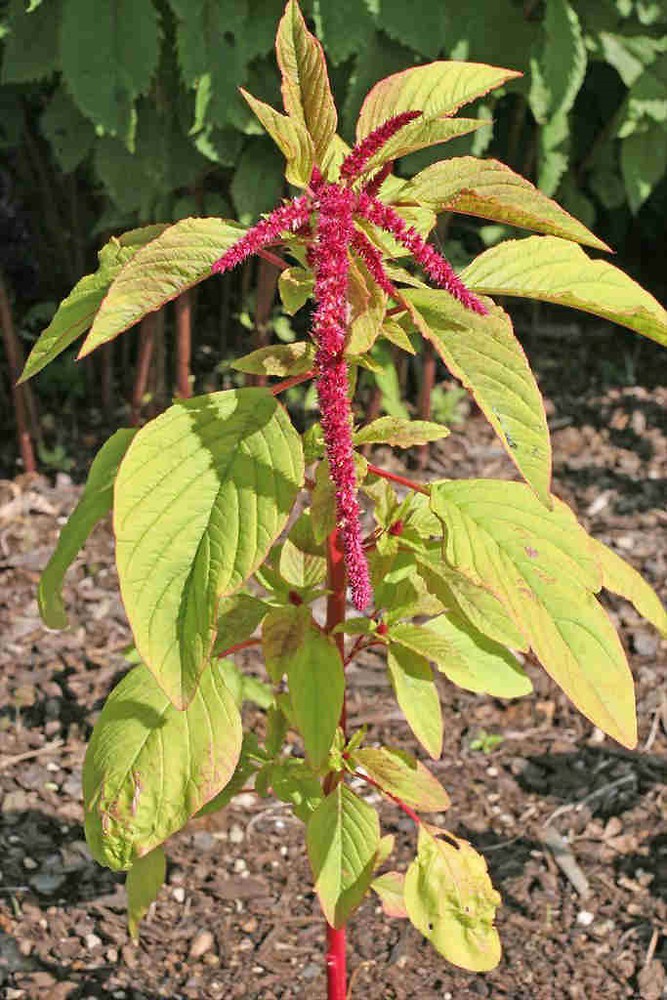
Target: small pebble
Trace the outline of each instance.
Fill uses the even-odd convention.
[[[231,828],[229,832],[229,841],[233,844],[239,844],[243,842],[245,838],[245,835],[242,827],[235,823]]]
[[[94,933],[90,933],[85,936],[84,940],[86,947],[90,950],[100,947],[102,945],[102,941],[100,937]]]
[[[183,903],[185,900],[185,889],[181,886],[176,886],[172,891],[172,897],[179,903]]]
[[[214,944],[214,938],[211,932],[207,930],[200,930],[195,936],[191,944],[189,952],[190,957],[194,959],[198,959],[211,950]]]
[[[27,856],[23,858],[23,867],[27,870],[36,870],[39,866],[37,861],[35,861],[32,857]]]
[[[589,911],[581,910],[577,915],[576,919],[578,924],[582,926],[586,927],[590,926],[593,922],[595,918],[594,914]]]
[[[247,866],[246,861],[240,858],[235,860],[233,867],[233,871],[239,873],[247,870]]]

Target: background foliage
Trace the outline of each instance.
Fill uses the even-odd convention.
[[[282,158],[236,90],[239,84],[278,107],[280,103],[272,43],[283,0],[6,0],[0,4],[0,265],[13,291],[19,330],[28,347],[72,284],[95,265],[95,252],[109,235],[148,222],[175,220],[190,215],[224,215],[250,223],[283,193]],[[496,123],[448,144],[447,155],[470,153],[497,157],[539,184],[619,252],[619,262],[660,297],[663,292],[667,195],[667,15],[661,0],[470,0],[462,7],[451,0],[314,0],[304,8],[325,46],[346,138],[366,92],[380,78],[408,66],[440,57],[486,62],[522,70],[525,76],[479,104],[476,113]],[[244,327],[251,277],[204,295],[220,297],[207,312],[216,361]],[[505,229],[455,218],[440,235],[457,265],[502,237]],[[412,156],[398,169],[411,174],[443,154],[437,147]],[[40,382],[40,392],[60,376],[58,366]]]

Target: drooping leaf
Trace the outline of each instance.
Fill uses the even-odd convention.
[[[607,546],[597,540],[591,539],[594,554],[600,565],[602,572],[602,586],[621,596],[633,604],[638,613],[652,624],[663,636],[667,637],[667,613],[656,593],[635,569]]]
[[[111,693],[96,724],[85,757],[83,781],[86,838],[93,856],[102,864],[117,870],[125,869],[159,845],[224,788],[234,772],[241,749],[241,719],[232,697],[214,666],[205,671],[199,689],[188,708],[181,712],[175,709],[144,665],[133,668]]]
[[[427,812],[435,812],[447,810],[450,805],[449,795],[438,781],[422,763],[407,753],[385,747],[365,747],[354,751],[349,758],[354,765],[359,766],[385,791],[395,796],[408,805]]]
[[[372,881],[371,888],[379,895],[384,915],[393,918],[407,918],[408,914],[404,899],[404,890],[405,874],[390,870]]]
[[[267,603],[249,594],[241,592],[219,602],[216,629],[216,637],[213,649],[213,656],[221,656],[233,646],[244,641],[250,637],[271,609]]]
[[[329,924],[336,928],[342,927],[363,898],[372,880],[376,855],[380,841],[379,817],[373,808],[357,796],[344,783],[340,783],[321,803],[309,819],[307,829],[307,845],[309,858],[315,881],[315,887],[322,909]]]
[[[363,103],[357,124],[357,140],[362,139],[387,119],[409,110],[421,110],[425,119],[429,120],[454,114],[459,108],[520,75],[514,71],[481,64],[450,61],[441,61],[407,69],[388,77],[376,84],[367,95]]]
[[[99,265],[97,271],[82,278],[60,305],[49,325],[41,334],[31,350],[21,377],[21,382],[33,377],[85,332],[91,324],[100,305],[112,282],[123,266],[146,244],[160,235],[165,228],[162,224],[133,230],[118,238],[113,237],[98,253]]]
[[[436,484],[432,486],[431,506],[446,527],[446,560],[475,582],[486,582],[505,604],[545,669],[585,716],[623,745],[633,747],[636,742],[636,725],[632,679],[620,641],[607,615],[592,595],[601,587],[601,573],[589,539],[565,504],[555,500],[551,512],[543,507],[523,484],[480,480]]]
[[[98,0],[94,5],[85,0],[63,0],[63,10],[60,28],[60,49],[63,75],[73,98],[83,113],[105,132],[121,137],[131,145],[135,98],[147,92],[159,58],[159,30],[157,10],[149,0]]]
[[[305,126],[298,119],[281,114],[264,102],[259,100],[241,88],[241,93],[267,132],[278,146],[286,159],[287,163],[285,176],[288,182],[296,186],[305,187],[310,180],[315,154],[313,142]]]
[[[412,318],[421,334],[431,342],[449,369],[468,389],[498,435],[509,456],[540,499],[546,504],[550,504],[551,448],[544,406],[538,387],[522,348],[514,334],[509,316],[499,307],[491,304],[488,316],[480,316],[463,306],[444,290],[409,289],[403,293]]]
[[[522,177],[497,160],[482,160],[475,157],[456,157],[436,163],[417,174],[401,192],[400,197],[405,200],[413,199],[427,204],[439,213],[445,211],[471,215],[560,237],[604,250],[610,249],[581,223]]]
[[[61,594],[62,585],[66,572],[95,526],[112,508],[114,483],[118,468],[136,431],[131,429],[122,429],[115,432],[102,447],[93,461],[83,493],[76,507],[61,531],[57,545],[41,576],[38,589],[38,602],[42,619],[50,629],[63,629],[67,627],[67,618]]]
[[[375,420],[356,431],[354,435],[354,443],[358,446],[365,444],[388,444],[395,447],[409,448],[447,437],[449,433],[448,428],[440,424],[421,420],[407,420],[395,417],[385,416]]]
[[[498,964],[501,954],[500,940],[494,925],[495,912],[501,900],[491,883],[484,858],[465,841],[447,834],[446,838],[433,835],[422,826],[419,833],[418,854],[407,871],[404,887],[404,899],[409,918],[414,925],[447,960],[460,967],[474,972],[489,971]]]
[[[2,84],[19,84],[28,83],[48,77],[59,68],[58,27],[61,17],[61,5],[59,0],[52,0],[33,10],[27,10],[25,0],[11,0],[5,15],[2,67]]]
[[[627,327],[662,344],[667,345],[667,312],[653,296],[620,270],[606,261],[589,259],[581,248],[567,241],[551,236],[533,236],[525,239],[505,242],[482,253],[461,274],[463,281],[472,289],[490,295],[506,295],[537,299],[580,309]]]
[[[233,369],[247,373],[281,377],[291,376],[308,373],[313,367],[314,359],[314,348],[311,342],[304,341],[297,341],[287,344],[275,344],[260,348],[233,362]]]
[[[251,388],[214,393],[178,402],[137,434],[122,464],[116,482],[114,516],[118,569],[122,596],[139,651],[174,704],[183,708],[192,698],[214,642],[218,600],[239,588],[257,569],[286,522],[304,473],[300,440],[287,415],[267,388]]]
[[[105,286],[102,302],[78,357],[83,357],[141,320],[145,315],[160,308],[166,303],[210,275],[212,265],[245,231],[238,224],[215,218],[188,218],[168,227],[131,256],[131,268],[124,267],[116,272],[112,281]]]
[[[437,759],[441,756],[443,734],[441,706],[428,660],[408,649],[394,644],[388,651],[387,668],[397,701],[414,735],[432,758]]]
[[[295,722],[303,738],[307,758],[315,769],[322,767],[326,762],[339,721],[343,703],[345,683],[342,659],[333,639],[311,623],[306,630],[299,646],[285,661],[290,696]]]
[[[291,585],[300,588],[314,587],[323,583],[326,578],[327,566],[323,545],[317,542],[314,535],[310,511],[304,511],[293,526],[283,546],[280,556],[279,567],[282,577]]]
[[[139,924],[147,913],[151,905],[156,899],[166,877],[166,859],[162,847],[158,846],[149,853],[137,859],[128,872],[125,885],[127,894],[128,906],[128,928],[130,936],[136,943],[139,938]]]
[[[516,698],[531,693],[533,687],[530,679],[514,656],[503,646],[491,640],[460,617],[450,612],[436,617],[429,622],[428,628],[445,638],[451,651],[445,666],[438,665],[442,672],[458,685],[468,690],[485,693],[500,698]]]
[[[279,25],[276,40],[276,54],[282,77],[282,93],[286,113],[303,124],[312,138],[319,164],[324,161],[337,127],[337,113],[329,82],[324,54],[321,44],[308,30],[304,19],[296,0],[289,0]]]
[[[95,138],[95,129],[93,124],[82,114],[62,85],[52,97],[40,119],[40,128],[48,140],[60,167],[66,173],[73,171],[86,157],[93,145]]]

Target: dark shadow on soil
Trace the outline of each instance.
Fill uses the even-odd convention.
[[[591,747],[586,747],[575,753],[545,754],[528,758],[524,768],[517,780],[522,790],[544,796],[553,796],[571,804],[585,803],[593,815],[603,820],[620,814],[633,807],[652,786],[664,782],[667,777],[667,767],[662,758],[617,750],[613,751]]]
[[[667,903],[667,833],[661,833],[645,841],[642,846],[643,852],[620,857],[615,864],[615,869],[618,876],[625,876],[635,880],[639,871],[652,874],[653,878],[648,890],[655,898]]]

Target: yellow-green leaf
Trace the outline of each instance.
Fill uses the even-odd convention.
[[[292,586],[300,588],[315,587],[323,583],[326,578],[327,564],[323,545],[316,540],[314,536],[310,511],[305,510],[292,527],[280,553],[279,570],[284,580]]]
[[[488,694],[500,698],[516,698],[531,693],[533,687],[530,679],[515,657],[503,646],[491,640],[460,617],[450,612],[433,618],[427,627],[445,638],[451,652],[444,664],[436,664],[450,680],[467,690]]]
[[[45,624],[51,629],[63,629],[67,627],[67,617],[62,599],[61,590],[65,574],[95,526],[112,509],[114,481],[121,461],[136,431],[131,429],[122,429],[115,432],[102,447],[93,461],[84,490],[76,507],[62,529],[55,549],[41,576],[37,594],[40,613]]]
[[[248,639],[271,610],[271,606],[265,602],[249,594],[241,592],[220,601],[217,608],[216,637],[213,649],[213,656],[221,656],[233,646]]]
[[[471,215],[563,238],[604,250],[610,249],[580,222],[509,167],[495,160],[484,160],[468,156],[439,161],[417,174],[400,193],[401,201],[414,199],[440,213],[445,211]]]
[[[212,265],[246,230],[237,223],[215,218],[187,218],[168,227],[158,236],[140,249],[119,271],[107,291],[78,357],[83,357],[138,322],[146,315],[161,308],[165,304],[210,275]]]
[[[27,380],[40,371],[89,328],[110,286],[124,265],[135,256],[139,249],[162,233],[166,227],[162,225],[153,225],[128,232],[118,238],[113,237],[98,253],[99,265],[97,271],[82,278],[60,305],[49,325],[42,333],[34,345],[27,360],[20,382]]]
[[[586,311],[627,327],[663,345],[667,345],[667,311],[653,296],[615,266],[606,261],[590,259],[579,246],[553,236],[533,236],[525,239],[505,242],[482,253],[460,275],[469,288],[490,295],[508,295],[542,300]]]
[[[133,668],[111,693],[95,726],[84,761],[83,784],[86,837],[93,856],[102,864],[119,871],[129,867],[185,825],[186,821],[225,787],[234,772],[240,753],[242,736],[240,715],[219,671],[211,666],[204,672],[196,695],[185,711],[176,710],[144,665]]]
[[[412,731],[417,739],[432,758],[438,759],[442,752],[443,728],[441,707],[430,666],[427,659],[407,648],[394,644],[388,651],[387,666],[390,679],[397,701]]]
[[[433,835],[421,826],[419,835],[418,854],[406,873],[404,889],[405,903],[409,918],[414,925],[447,960],[457,966],[473,972],[489,971],[497,965],[501,956],[500,939],[494,926],[495,912],[501,901],[490,880],[485,859],[465,841],[447,834],[446,838]]]
[[[482,480],[462,482],[439,482],[432,486],[431,506],[445,527],[445,554],[448,562],[476,583],[485,583],[500,597],[546,670],[585,716],[623,745],[633,748],[636,743],[636,723],[633,681],[621,643],[607,615],[593,595],[602,586],[601,571],[588,537],[566,505],[555,499],[552,511],[545,509],[524,484]]]
[[[262,646],[265,663],[270,676],[275,683],[279,683],[304,640],[306,633],[312,625],[310,609],[304,605],[290,605],[274,608],[264,619],[262,630]]]
[[[354,437],[354,445],[373,444],[383,443],[402,448],[410,448],[447,437],[449,433],[448,427],[428,421],[416,420],[408,420],[397,417],[385,416],[375,420],[355,432]]]
[[[284,309],[289,315],[293,315],[304,306],[313,291],[314,281],[312,274],[303,267],[287,267],[280,273],[278,281],[278,289]]]
[[[283,377],[304,374],[312,369],[314,361],[314,346],[308,341],[296,341],[288,344],[276,344],[258,349],[233,362],[232,367],[236,370],[248,373],[270,376]]]
[[[448,118],[444,117],[432,119],[422,117],[407,124],[385,143],[368,161],[363,170],[363,175],[377,169],[385,163],[437,144],[443,143],[470,133],[484,126],[489,126],[492,122],[478,119]]]
[[[362,900],[372,880],[376,856],[380,842],[380,830],[378,816],[374,809],[340,782],[336,787],[320,804],[310,818],[307,828],[307,849],[315,881],[315,890],[328,923],[335,928],[341,928]]]
[[[449,795],[440,783],[420,761],[405,752],[385,747],[364,747],[353,752],[350,756],[351,763],[362,768],[385,792],[396,796],[403,802],[417,809],[429,812],[445,811],[450,805]]]
[[[308,30],[304,19],[296,0],[288,0],[284,14],[280,22],[276,39],[276,55],[282,78],[282,92],[285,110],[288,115],[304,125],[313,140],[318,162],[324,163],[337,128],[337,114],[328,77],[325,57],[321,44]]]
[[[550,505],[551,447],[543,401],[536,382],[520,343],[515,336],[509,316],[499,307],[489,303],[490,311],[487,316],[480,316],[463,306],[444,290],[426,289],[408,289],[402,293],[417,329],[431,342],[449,369],[469,390],[499,437],[509,456],[543,503]]]
[[[373,880],[370,887],[379,895],[384,915],[393,918],[407,918],[408,915],[404,899],[404,890],[405,874],[395,871],[389,871]]]
[[[521,75],[514,71],[482,64],[454,61],[437,61],[426,65],[411,68],[392,75],[378,82],[367,95],[363,103],[357,124],[357,140],[362,139],[389,118],[409,110],[421,110],[426,120],[453,114],[462,106],[498,87],[504,83]]]
[[[339,721],[343,704],[345,681],[342,660],[335,641],[310,622],[298,647],[284,660],[294,720],[303,740],[307,758],[315,770],[321,768],[326,762]]]
[[[184,708],[192,698],[214,642],[218,601],[235,590],[259,567],[287,520],[304,472],[300,440],[286,413],[267,388],[250,388],[214,393],[176,403],[137,434],[122,463],[116,480],[114,514],[118,570],[122,596],[140,655],[174,704]]]
[[[310,179],[315,157],[313,141],[305,126],[296,118],[281,114],[264,102],[254,97],[242,88],[238,89],[267,132],[278,146],[287,160],[285,177],[289,183],[299,187],[305,187]]]
[[[623,597],[633,604],[638,613],[653,625],[663,636],[667,637],[667,613],[657,594],[637,571],[611,549],[597,540],[591,539],[594,553],[602,569],[602,585],[608,590]]]
[[[158,846],[149,853],[137,859],[128,872],[125,883],[128,903],[128,930],[131,938],[137,943],[139,937],[139,925],[158,895],[160,889],[164,883],[166,875],[166,859],[162,847]]]

